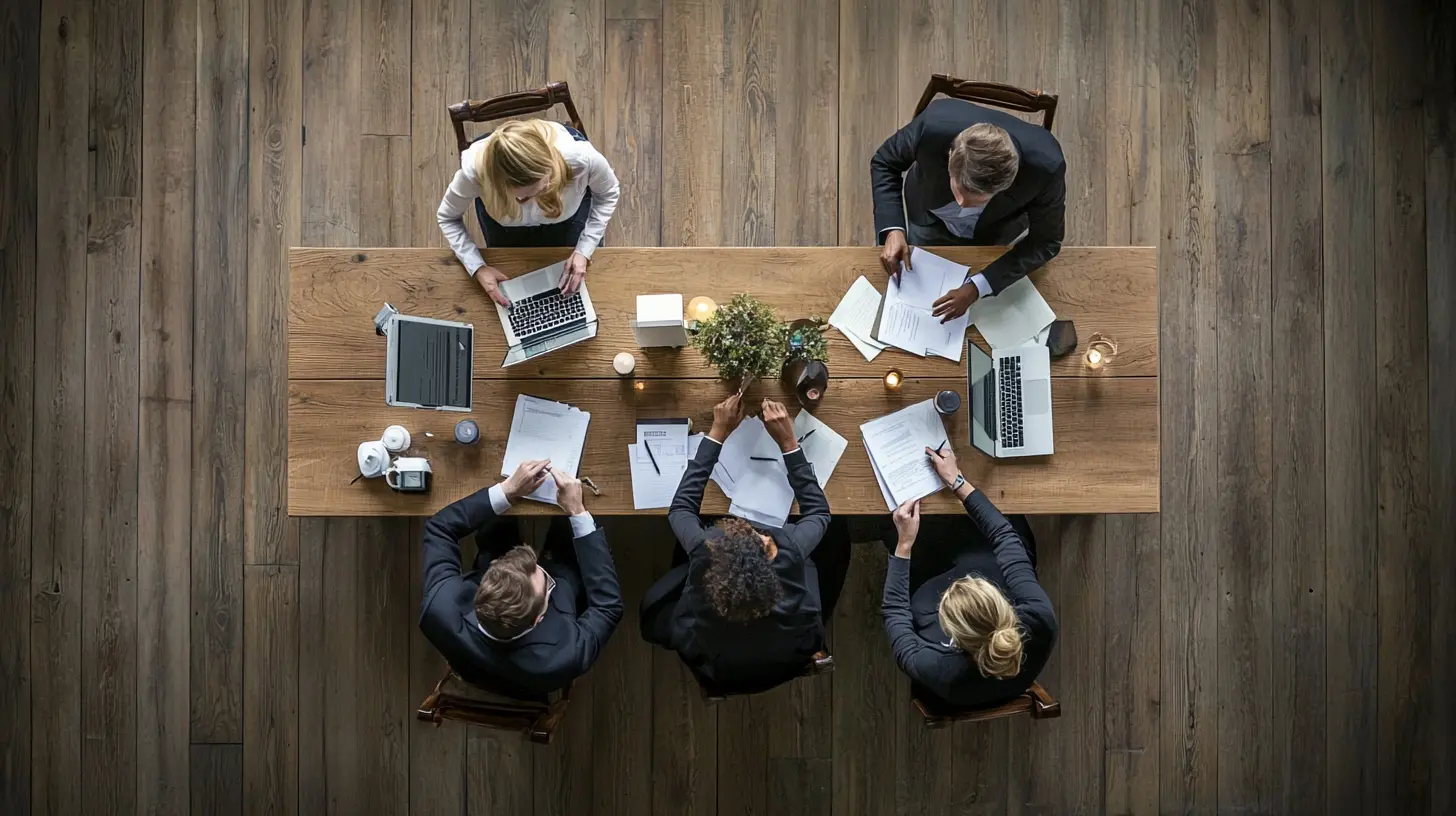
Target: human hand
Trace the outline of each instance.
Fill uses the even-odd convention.
[[[589,259],[581,253],[574,251],[567,259],[559,285],[559,289],[564,296],[570,296],[578,290],[588,271]]]
[[[937,474],[947,486],[953,485],[960,472],[954,451],[947,442],[938,452],[934,449],[927,447],[926,452]]]
[[[520,463],[513,473],[502,484],[502,489],[509,501],[513,502],[537,489],[545,480],[550,460],[528,460]]]
[[[487,265],[479,268],[474,275],[476,281],[497,304],[509,308],[512,302],[499,290],[499,283],[508,279],[508,276],[499,270]]]
[[[557,504],[571,516],[585,512],[582,484],[580,480],[557,468],[549,468],[549,472],[557,487]]]
[[[896,555],[902,558],[910,558],[912,550],[920,525],[920,516],[919,499],[903,503],[893,511],[892,517],[898,536]]]
[[[793,425],[786,408],[783,404],[773,400],[765,399],[762,404],[762,413],[761,418],[769,434],[780,447],[781,452],[787,453],[798,447]]]
[[[979,297],[979,291],[974,283],[968,282],[961,286],[948,292],[933,303],[932,316],[941,317],[941,324],[962,316]]]
[[[881,249],[880,260],[882,266],[887,274],[897,279],[901,271],[902,261],[905,270],[910,268],[911,249],[907,242],[904,231],[899,229],[892,229],[885,235],[885,242]]]
[[[727,437],[734,431],[744,418],[741,394],[735,393],[716,405],[713,411],[713,424],[709,435],[721,443],[726,441]]]

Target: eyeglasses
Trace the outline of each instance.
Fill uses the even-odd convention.
[[[541,567],[538,565],[537,569],[542,572],[545,577],[545,586],[544,599],[546,603],[543,606],[543,615],[545,608],[549,606],[549,599],[557,584],[553,577]]]

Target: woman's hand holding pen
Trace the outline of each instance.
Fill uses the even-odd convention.
[[[947,487],[954,487],[958,477],[963,478],[953,449],[947,443],[936,449],[926,447],[926,452],[937,474]],[[967,481],[963,481],[961,487],[957,492],[958,497],[963,499],[975,488]]]

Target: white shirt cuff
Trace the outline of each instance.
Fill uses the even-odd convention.
[[[589,535],[597,529],[593,518],[590,513],[585,511],[581,513],[572,515],[569,518],[574,538],[581,538]]]
[[[992,296],[992,291],[991,287],[983,273],[976,273],[967,279],[976,285],[980,297],[987,297]]]
[[[801,451],[801,447],[797,445],[794,449],[781,453],[784,457]]]
[[[512,505],[500,484],[497,484],[488,489],[488,494],[493,511],[498,515],[504,514]]]
[[[709,441],[713,442],[721,447],[723,444],[723,442],[713,438],[710,434],[705,434],[705,441]]]

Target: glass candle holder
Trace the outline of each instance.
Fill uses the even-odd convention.
[[[1117,352],[1117,347],[1115,342],[1100,333],[1094,333],[1089,340],[1088,347],[1084,357],[1085,366],[1093,370],[1099,370],[1105,367],[1115,356]]]
[[[717,305],[714,300],[706,296],[696,296],[689,301],[686,308],[688,321],[699,322],[708,319],[717,311]]]
[[[898,391],[903,383],[903,373],[898,369],[891,369],[884,374],[883,380],[885,388],[890,391]]]

